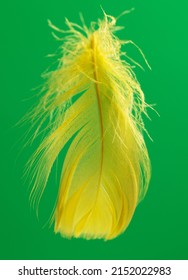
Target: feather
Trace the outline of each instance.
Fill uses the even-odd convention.
[[[137,205],[145,196],[150,178],[150,162],[143,136],[144,126],[141,114],[146,112],[146,106],[143,93],[130,64],[122,59],[121,45],[128,42],[119,40],[114,33],[120,28],[116,26],[116,18],[104,14],[104,19],[88,28],[83,21],[83,27],[65,20],[69,30],[63,31],[56,27],[49,21],[49,25],[57,32],[63,33],[63,38],[55,37],[63,41],[61,56],[57,69],[45,74],[46,82],[43,88],[43,94],[38,105],[30,112],[31,127],[37,126],[33,140],[41,133],[45,136],[29,161],[28,168],[32,183],[31,200],[35,202],[40,200],[48,181],[53,166],[65,145],[69,143],[63,164],[61,173],[57,201],[53,217],[55,222],[55,233],[59,232],[63,237],[82,237],[88,239],[102,238],[106,240],[115,238],[126,229],[132,218]]]

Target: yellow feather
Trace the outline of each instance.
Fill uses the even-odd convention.
[[[34,125],[39,125],[33,137],[33,140],[43,128],[45,137],[29,162],[29,169],[31,168],[33,187],[31,194],[31,199],[39,201],[47,183],[52,168],[65,144],[70,142],[63,165],[56,208],[54,213],[55,225],[55,232],[59,232],[66,237],[75,237],[113,239],[126,229],[140,200],[144,197],[147,190],[150,177],[150,163],[142,132],[145,130],[141,115],[145,110],[146,106],[143,93],[131,67],[127,62],[121,59],[121,45],[128,42],[122,42],[113,34],[118,29],[115,18],[104,14],[104,20],[98,22],[98,26],[95,30],[93,23],[89,29],[85,25],[81,27],[66,20],[68,31],[62,31],[49,22],[50,26],[56,31],[67,34],[63,39],[62,53],[57,70],[48,73],[43,95],[37,107],[31,112],[30,117]]]

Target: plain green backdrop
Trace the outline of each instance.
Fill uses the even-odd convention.
[[[45,0],[19,1],[1,1],[0,29],[1,81],[0,87],[1,101],[0,117],[1,125],[1,150],[0,157],[1,161],[0,200],[0,259],[188,259],[188,202],[187,163],[188,159],[187,144],[187,124],[188,92],[187,88],[188,74],[187,52],[188,48],[188,1],[177,1],[163,0],[153,1],[109,0],[99,1],[73,0],[67,1],[63,0],[43,1]],[[146,135],[146,140],[152,163],[152,177],[148,193],[144,200],[137,208],[132,221],[125,233],[113,240],[109,241],[96,240],[90,241],[79,239],[67,240],[53,233],[53,227],[45,226],[44,208],[41,212],[41,218],[37,219],[35,211],[30,208],[28,200],[29,191],[27,185],[22,178],[24,165],[33,148],[29,147],[20,153],[22,149],[22,144],[19,139],[27,129],[26,127],[15,127],[15,123],[23,116],[37,99],[33,97],[37,92],[31,90],[42,83],[41,73],[54,61],[45,56],[55,52],[59,45],[51,35],[51,31],[47,24],[48,18],[58,27],[65,28],[64,17],[79,23],[79,11],[83,14],[87,24],[102,17],[101,5],[107,14],[118,16],[122,11],[135,7],[134,12],[121,18],[118,23],[126,28],[118,33],[121,39],[132,40],[141,47],[152,67],[152,71],[147,69],[141,56],[133,46],[126,46],[127,53],[143,65],[146,70],[135,69],[138,78],[146,95],[146,101],[151,104],[156,104],[155,108],[160,114],[159,118],[154,112],[149,111],[152,121],[146,120],[146,126],[154,142],[151,142]],[[48,210],[53,190],[49,190],[46,195],[43,205]]]

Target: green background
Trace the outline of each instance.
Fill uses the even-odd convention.
[[[67,1],[61,0],[46,1],[42,0],[24,1],[12,1],[1,1],[0,33],[1,77],[1,108],[0,112],[1,128],[0,209],[1,213],[0,226],[0,259],[188,259],[188,203],[187,162],[188,158],[187,145],[187,108],[188,101],[187,80],[188,22],[187,18],[188,10],[188,1],[175,1],[165,0],[151,1],[128,0],[114,1],[110,0],[98,1],[73,0]],[[15,127],[16,124],[38,98],[33,97],[36,92],[31,90],[42,83],[41,73],[54,61],[45,57],[48,53],[54,53],[60,44],[51,37],[51,31],[47,24],[48,18],[58,27],[65,28],[64,17],[79,23],[79,12],[83,13],[86,23],[97,20],[102,15],[100,3],[107,13],[116,16],[125,10],[135,7],[135,11],[119,20],[119,24],[126,28],[118,33],[121,39],[131,39],[141,47],[152,67],[152,72],[145,66],[145,72],[137,68],[135,70],[146,96],[147,103],[156,104],[155,108],[160,114],[159,118],[154,112],[149,111],[152,121],[146,120],[146,126],[153,139],[153,143],[145,136],[152,163],[152,177],[148,193],[144,201],[138,206],[132,221],[125,233],[113,240],[106,242],[99,240],[90,241],[79,239],[66,240],[53,233],[53,228],[45,227],[44,208],[48,210],[53,190],[48,190],[41,209],[41,218],[37,219],[35,211],[30,208],[28,200],[29,190],[22,177],[25,162],[33,149],[29,147],[23,151],[20,139],[28,127]],[[144,66],[144,61],[136,49],[132,46],[126,46],[127,53]]]

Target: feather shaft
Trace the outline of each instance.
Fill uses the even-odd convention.
[[[103,125],[102,110],[100,98],[100,93],[99,86],[98,82],[99,82],[97,70],[96,64],[97,65],[96,61],[96,57],[95,52],[96,52],[95,43],[95,36],[93,33],[91,40],[91,48],[93,51],[92,62],[93,60],[93,65],[94,71],[93,69],[94,75],[95,85],[97,98],[99,113],[100,124],[101,130],[101,160],[100,169],[100,173],[98,181],[98,185],[100,185],[102,172],[104,151],[104,146],[103,148],[104,143],[103,139],[104,131]]]

